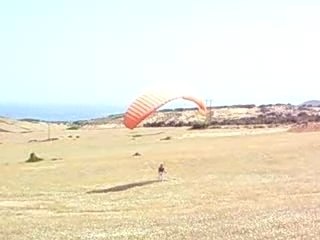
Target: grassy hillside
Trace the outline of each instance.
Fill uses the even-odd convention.
[[[53,130],[52,135],[61,137],[58,141],[28,143],[28,139],[42,138],[40,132],[25,133],[21,138],[18,134],[0,135],[0,183],[1,188],[0,201],[0,239],[176,239],[316,239],[320,234],[320,203],[319,199],[320,187],[320,135],[315,133],[288,133],[283,130],[261,129],[213,130],[189,131],[185,128],[158,128],[146,129],[142,128],[131,131],[125,129],[85,130],[76,130],[72,133],[80,138],[69,138],[70,131],[58,129]],[[168,172],[166,182],[157,182],[157,167],[163,161]],[[35,152],[43,161],[35,163],[24,163],[31,152]],[[142,156],[131,156],[138,151]]]

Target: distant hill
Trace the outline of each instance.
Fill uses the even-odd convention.
[[[320,123],[320,101],[312,100],[299,105],[283,104],[267,104],[258,106],[251,104],[243,105],[221,106],[210,107],[211,111],[207,116],[200,115],[196,108],[180,108],[157,111],[142,122],[139,126],[150,127],[177,127],[188,126],[192,127],[197,125],[215,128],[219,128],[222,126],[241,126],[249,125],[257,127],[272,127],[280,125],[286,125],[312,123]],[[123,122],[124,113],[120,113],[98,118],[94,118],[86,120],[80,120],[69,122],[49,122],[51,127],[56,127],[60,129],[66,129],[70,130],[74,128],[95,129],[118,128],[124,127]],[[0,118],[0,132],[21,132],[21,133],[33,131],[47,131],[48,126],[48,122],[40,121],[36,119],[23,119],[17,120],[5,118]]]
[[[269,104],[257,106],[252,104],[246,105],[219,106],[212,107],[212,118],[200,115],[197,110],[192,108],[180,109],[175,109],[163,111],[157,111],[142,122],[139,126],[150,127],[171,127],[192,126],[204,124],[209,125],[214,128],[219,128],[220,126],[261,125],[267,125],[271,127],[279,125],[287,125],[311,122],[320,122],[320,107],[316,108],[308,105],[306,106],[297,106],[289,104]],[[106,116],[105,118],[93,119],[85,121],[77,121],[73,123],[79,125],[83,128],[90,128],[123,127],[123,114]]]
[[[320,106],[320,100],[309,100],[311,101],[307,101],[301,104],[303,106],[310,106],[315,107]]]

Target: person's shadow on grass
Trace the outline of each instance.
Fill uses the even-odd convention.
[[[144,181],[132,183],[121,185],[119,185],[114,187],[103,189],[99,189],[86,192],[89,194],[98,193],[104,193],[113,192],[124,191],[135,187],[139,187],[152,184],[159,182],[162,182],[159,180],[147,180],[149,181]]]

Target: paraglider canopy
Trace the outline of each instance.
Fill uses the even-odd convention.
[[[194,102],[198,107],[200,113],[205,115],[207,111],[206,107],[203,101],[193,96],[187,95],[175,95],[171,93],[165,92],[150,92],[142,95],[137,98],[132,102],[124,116],[124,125],[130,129],[134,129],[136,126],[162,106],[171,101],[178,99],[182,99]]]

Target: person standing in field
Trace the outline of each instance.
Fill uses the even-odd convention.
[[[163,163],[161,163],[158,169],[159,180],[162,181],[164,180],[164,174],[166,173]]]

